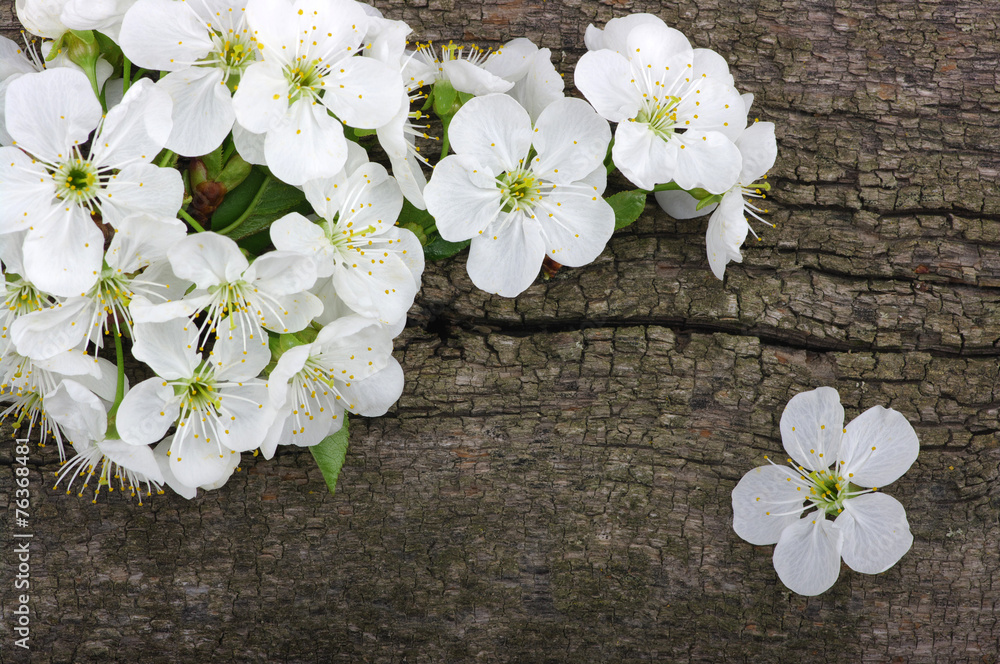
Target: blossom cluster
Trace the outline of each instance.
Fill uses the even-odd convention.
[[[765,177],[778,155],[773,123],[747,120],[754,96],[738,92],[725,57],[692,44],[653,14],[634,14],[588,28],[573,80],[582,97],[569,96],[548,50],[519,37],[497,48],[409,43],[410,27],[354,0],[17,0],[18,18],[41,44],[0,40],[0,244],[5,307],[0,314],[0,417],[56,445],[63,464],[55,482],[69,492],[130,490],[141,497],[168,486],[185,498],[226,483],[246,451],[272,458],[278,445],[337,448],[340,461],[315,453],[331,488],[344,455],[348,413],[377,417],[401,396],[405,377],[391,350],[420,287],[425,258],[445,258],[468,248],[467,273],[477,288],[509,298],[521,294],[545,271],[588,265],[603,252],[614,231],[636,221],[650,193],[677,220],[708,215],[705,250],[711,271],[722,280],[727,263],[742,260],[741,248],[769,188]],[[791,469],[768,466],[749,473],[733,493],[736,532],[755,544],[776,543],[775,562],[781,580],[800,593],[820,592],[835,581],[841,556],[858,571],[880,571],[898,560],[911,541],[901,505],[873,489],[902,473],[915,456],[916,437],[895,411],[868,411],[840,433],[833,393],[821,391],[789,403]],[[906,452],[862,452],[875,434]],[[607,195],[609,177],[617,171],[634,188]],[[438,146],[441,154],[432,164],[427,148]],[[814,419],[831,427],[817,434]]]

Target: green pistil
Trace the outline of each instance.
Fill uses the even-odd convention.
[[[501,191],[504,212],[510,212],[516,210],[530,210],[541,197],[539,191],[541,183],[529,170],[518,170],[511,172],[506,172],[497,179],[497,186]]]
[[[674,126],[677,120],[676,115],[676,107],[681,100],[677,97],[670,96],[661,101],[655,98],[651,101],[646,101],[634,121],[649,125],[651,131],[664,140],[671,138],[674,132]]]
[[[61,164],[53,174],[53,178],[56,184],[56,194],[60,199],[75,203],[84,203],[95,197],[99,189],[99,180],[96,167],[88,161],[80,159],[74,159]]]
[[[4,307],[18,316],[42,309],[48,302],[33,285],[16,276],[12,281],[8,282],[6,286],[6,295],[4,301]]]
[[[289,99],[289,105],[304,97],[318,97],[322,87],[322,76],[315,63],[302,63],[286,67],[283,73],[290,90]]]
[[[844,502],[860,489],[841,476],[833,474],[830,470],[817,470],[809,473],[808,478],[814,485],[810,490],[810,499],[816,507],[834,516],[842,512]]]
[[[188,409],[202,413],[209,412],[217,415],[221,409],[221,398],[215,390],[215,381],[210,367],[204,364],[195,371],[195,374],[191,378],[173,383],[174,395],[180,398],[182,411]]]

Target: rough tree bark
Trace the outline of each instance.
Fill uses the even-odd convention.
[[[538,283],[514,301],[475,291],[464,272],[464,257],[428,266],[422,291],[396,349],[408,382],[398,406],[382,419],[353,421],[350,451],[336,497],[328,495],[308,453],[285,449],[270,463],[249,458],[226,487],[189,501],[166,494],[140,508],[116,495],[96,505],[51,489],[55,452],[38,450],[32,476],[32,661],[446,662],[817,661],[867,662],[998,661],[1000,583],[998,451],[1000,304],[1000,182],[997,10],[981,0],[896,1],[832,0],[530,1],[398,0],[377,2],[388,16],[408,20],[419,38],[494,43],[524,35],[549,48],[570,83],[586,25],[631,12],[651,11],[730,60],[739,88],[757,95],[753,115],[776,122],[779,144],[770,219],[723,284],[711,277],[704,255],[704,219],[677,223],[650,205],[640,222],[614,238],[597,263]],[[818,598],[797,597],[777,582],[769,548],[750,546],[732,533],[730,492],[741,475],[781,448],[777,421],[788,397],[821,384],[839,388],[850,418],[876,403],[894,407],[914,423],[923,445],[920,459],[889,491],[906,506],[915,542],[898,566],[876,577],[844,569],[835,588]],[[11,645],[13,547],[5,534],[0,661],[26,661]],[[12,0],[2,1],[0,21],[7,35],[16,27]],[[0,505],[13,497],[11,472],[0,472]]]

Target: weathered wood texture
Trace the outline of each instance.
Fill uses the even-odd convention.
[[[865,662],[998,661],[1000,578],[998,391],[1000,324],[1000,97],[996,5],[979,1],[765,0],[500,2],[427,0],[376,3],[390,16],[408,20],[421,38],[496,41],[524,35],[552,49],[569,83],[585,27],[628,12],[650,11],[729,59],[740,89],[756,94],[755,116],[776,122],[779,143],[771,217],[776,223],[719,284],[704,260],[704,219],[677,223],[652,207],[589,268],[565,271],[510,301],[473,290],[461,259],[429,266],[421,295],[397,348],[408,382],[399,406],[382,419],[356,422],[338,494],[329,497],[308,453],[283,450],[273,462],[248,460],[227,487],[190,501],[163,495],[141,509],[115,496],[98,504],[64,495],[33,474],[32,658],[37,661],[445,662],[818,661]],[[769,547],[752,547],[731,532],[730,492],[742,474],[779,450],[778,418],[788,397],[821,384],[838,387],[851,417],[877,403],[901,410],[917,427],[923,450],[911,472],[886,490],[905,504],[916,542],[896,568],[876,577],[843,570],[835,588],[816,599],[794,596],[775,579]],[[24,661],[10,646],[11,547],[5,542],[0,660]],[[38,458],[48,478],[56,466],[51,448]],[[0,5],[4,28],[13,26],[12,0]],[[0,496],[12,496],[11,475],[3,472]]]

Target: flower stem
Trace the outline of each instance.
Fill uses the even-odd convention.
[[[123,56],[123,94],[127,92],[131,84],[131,63],[128,58]]]
[[[116,323],[112,332],[112,334],[115,346],[117,371],[117,378],[115,398],[114,402],[108,414],[108,421],[107,438],[119,438],[116,427],[116,415],[125,394],[124,354],[120,331]]]
[[[443,131],[441,142],[441,149],[440,158],[442,159],[447,156],[450,148],[449,133],[449,128],[452,117],[442,117]]]
[[[240,226],[253,212],[259,204],[273,177],[269,172],[262,182],[260,187],[251,202],[241,215],[229,225],[217,231],[220,235],[226,235]]]
[[[171,162],[175,156],[175,153],[169,150],[164,150],[161,157],[157,163],[157,166],[164,167]]]
[[[185,220],[189,224],[198,232],[205,232],[205,229],[192,217],[188,213],[183,210],[179,210],[178,215]]]

